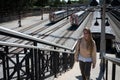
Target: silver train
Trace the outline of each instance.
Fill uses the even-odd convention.
[[[68,12],[67,10],[63,10],[50,13],[49,15],[49,19],[51,23],[54,23],[58,21],[67,17],[68,16],[69,16],[75,12],[75,9],[73,8],[69,9],[68,8]]]
[[[80,11],[75,13],[71,15],[70,20],[72,26],[79,26],[86,17],[87,16],[89,12],[86,10],[84,11]]]

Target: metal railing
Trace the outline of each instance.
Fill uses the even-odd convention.
[[[104,79],[109,80],[108,77],[108,66],[110,66],[108,63],[109,60],[112,64],[112,75],[111,73],[112,79],[110,80],[116,80],[116,76],[115,78],[116,74],[116,66],[117,64],[120,68],[120,58],[114,58],[106,56],[104,56],[104,57],[106,64],[106,78]],[[110,76],[109,75],[109,77],[110,77]]]
[[[36,46],[26,45],[19,44],[13,43],[4,42],[0,41],[0,50],[1,48],[0,55],[1,66],[0,68],[2,68],[0,79],[5,80],[10,80],[14,79],[19,80],[44,80],[45,78],[49,78],[51,76],[57,77],[57,74],[60,73],[64,72],[69,69],[73,67],[74,59],[74,54],[71,52],[57,50],[49,49],[43,49]],[[24,51],[19,53],[15,53],[9,52],[10,47],[15,48],[19,47],[24,49]]]
[[[0,41],[0,59],[1,65],[0,67],[2,71],[1,72],[0,79],[5,80],[10,80],[14,79],[21,80],[43,80],[50,77],[51,76],[57,77],[57,74],[60,73],[61,73],[73,67],[74,61],[74,55],[72,51],[73,51],[75,46],[74,44],[73,48],[69,48],[65,46],[56,44],[56,43],[51,42],[40,39],[33,36],[28,35],[12,30],[5,28],[0,26],[0,34],[3,35],[26,40],[33,42],[34,45],[25,45],[14,43],[4,42]],[[51,46],[55,49],[48,49],[40,48],[38,45],[37,47],[37,43],[44,44],[50,46]],[[23,51],[15,53],[16,52],[12,52],[9,50],[14,48],[22,48]],[[61,50],[56,50],[59,49]]]
[[[61,45],[48,41],[38,38],[37,38],[33,36],[27,35],[23,33],[18,32],[13,30],[8,29],[1,26],[0,27],[0,34],[3,35],[10,36],[16,38],[18,38],[26,40],[33,41],[35,43],[47,44],[46,45],[57,47],[60,48],[67,50],[74,50],[74,46],[75,47],[74,45],[72,48],[69,48],[65,46]]]

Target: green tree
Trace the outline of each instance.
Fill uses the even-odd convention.
[[[55,0],[54,2],[54,6],[57,7],[61,4],[60,0]]]
[[[49,0],[36,0],[35,5],[36,6],[42,6],[43,7],[49,4]]]
[[[79,0],[79,3],[82,4],[84,0]]]
[[[92,0],[90,4],[90,6],[97,6],[98,4],[99,3],[95,0]]]

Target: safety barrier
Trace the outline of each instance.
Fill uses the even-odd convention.
[[[14,79],[21,80],[42,80],[50,77],[51,76],[57,77],[57,74],[64,72],[73,67],[74,61],[74,55],[72,51],[73,51],[75,46],[72,47],[74,48],[69,48],[62,45],[58,45],[58,44],[43,40],[32,36],[28,35],[15,31],[8,29],[5,28],[0,26],[0,34],[2,35],[9,36],[26,40],[33,42],[33,45],[26,45],[14,43],[4,42],[0,41],[0,59],[1,65],[0,67],[2,71],[1,72],[0,79],[5,80],[10,80]],[[48,46],[51,46],[55,49],[49,49],[39,48],[41,47],[37,46],[38,42],[40,44],[44,44]],[[11,51],[12,49],[16,49],[21,47],[22,51],[16,53]]]
[[[108,63],[108,61],[112,62],[112,72],[111,76],[112,76],[111,80],[116,80],[116,74],[117,76],[116,71],[116,66],[119,66],[120,68],[120,58],[114,58],[106,56],[104,56],[104,57],[106,64],[106,80],[110,80],[108,78],[108,66],[110,66]],[[110,78],[110,75],[109,76]]]
[[[51,76],[57,77],[57,74],[60,73],[64,72],[69,69],[72,68],[74,61],[74,54],[71,52],[67,52],[58,50],[48,49],[44,49],[34,46],[26,45],[22,45],[13,43],[3,42],[0,41],[0,50],[1,48],[0,55],[1,67],[3,71],[2,72],[4,73],[1,73],[0,79],[5,80],[9,80],[13,79],[20,80],[26,79],[24,80],[42,80]],[[23,49],[23,52],[18,53],[14,53],[10,52],[10,49],[13,48],[17,48],[19,47]]]

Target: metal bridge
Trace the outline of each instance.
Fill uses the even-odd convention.
[[[43,14],[44,18],[45,19],[41,20],[40,19],[41,16],[34,16],[25,18],[21,21],[23,21],[22,27],[16,27],[17,22],[16,20],[14,21],[2,23],[0,25],[0,74],[0,79],[3,80],[82,80],[81,75],[78,64],[76,61],[74,64],[74,51],[77,40],[82,34],[82,29],[86,26],[90,27],[95,25],[93,25],[96,19],[96,17],[100,17],[97,13],[99,12],[91,12],[80,25],[79,27],[71,29],[69,19],[64,19],[54,24],[49,24],[48,15],[49,14]],[[116,53],[108,54],[106,53],[105,57],[104,55],[104,60],[100,59],[99,54],[100,54],[98,51],[97,56],[97,63],[96,67],[91,73],[91,79],[94,80],[119,80],[120,70],[120,59],[115,57],[117,56],[114,54],[118,54],[120,50],[120,43],[119,32],[120,28],[118,26],[120,23],[114,16],[109,13],[107,14],[110,24],[110,25],[115,33],[116,37],[117,37],[114,43],[113,43],[116,48]],[[102,20],[98,20],[99,24]]]

